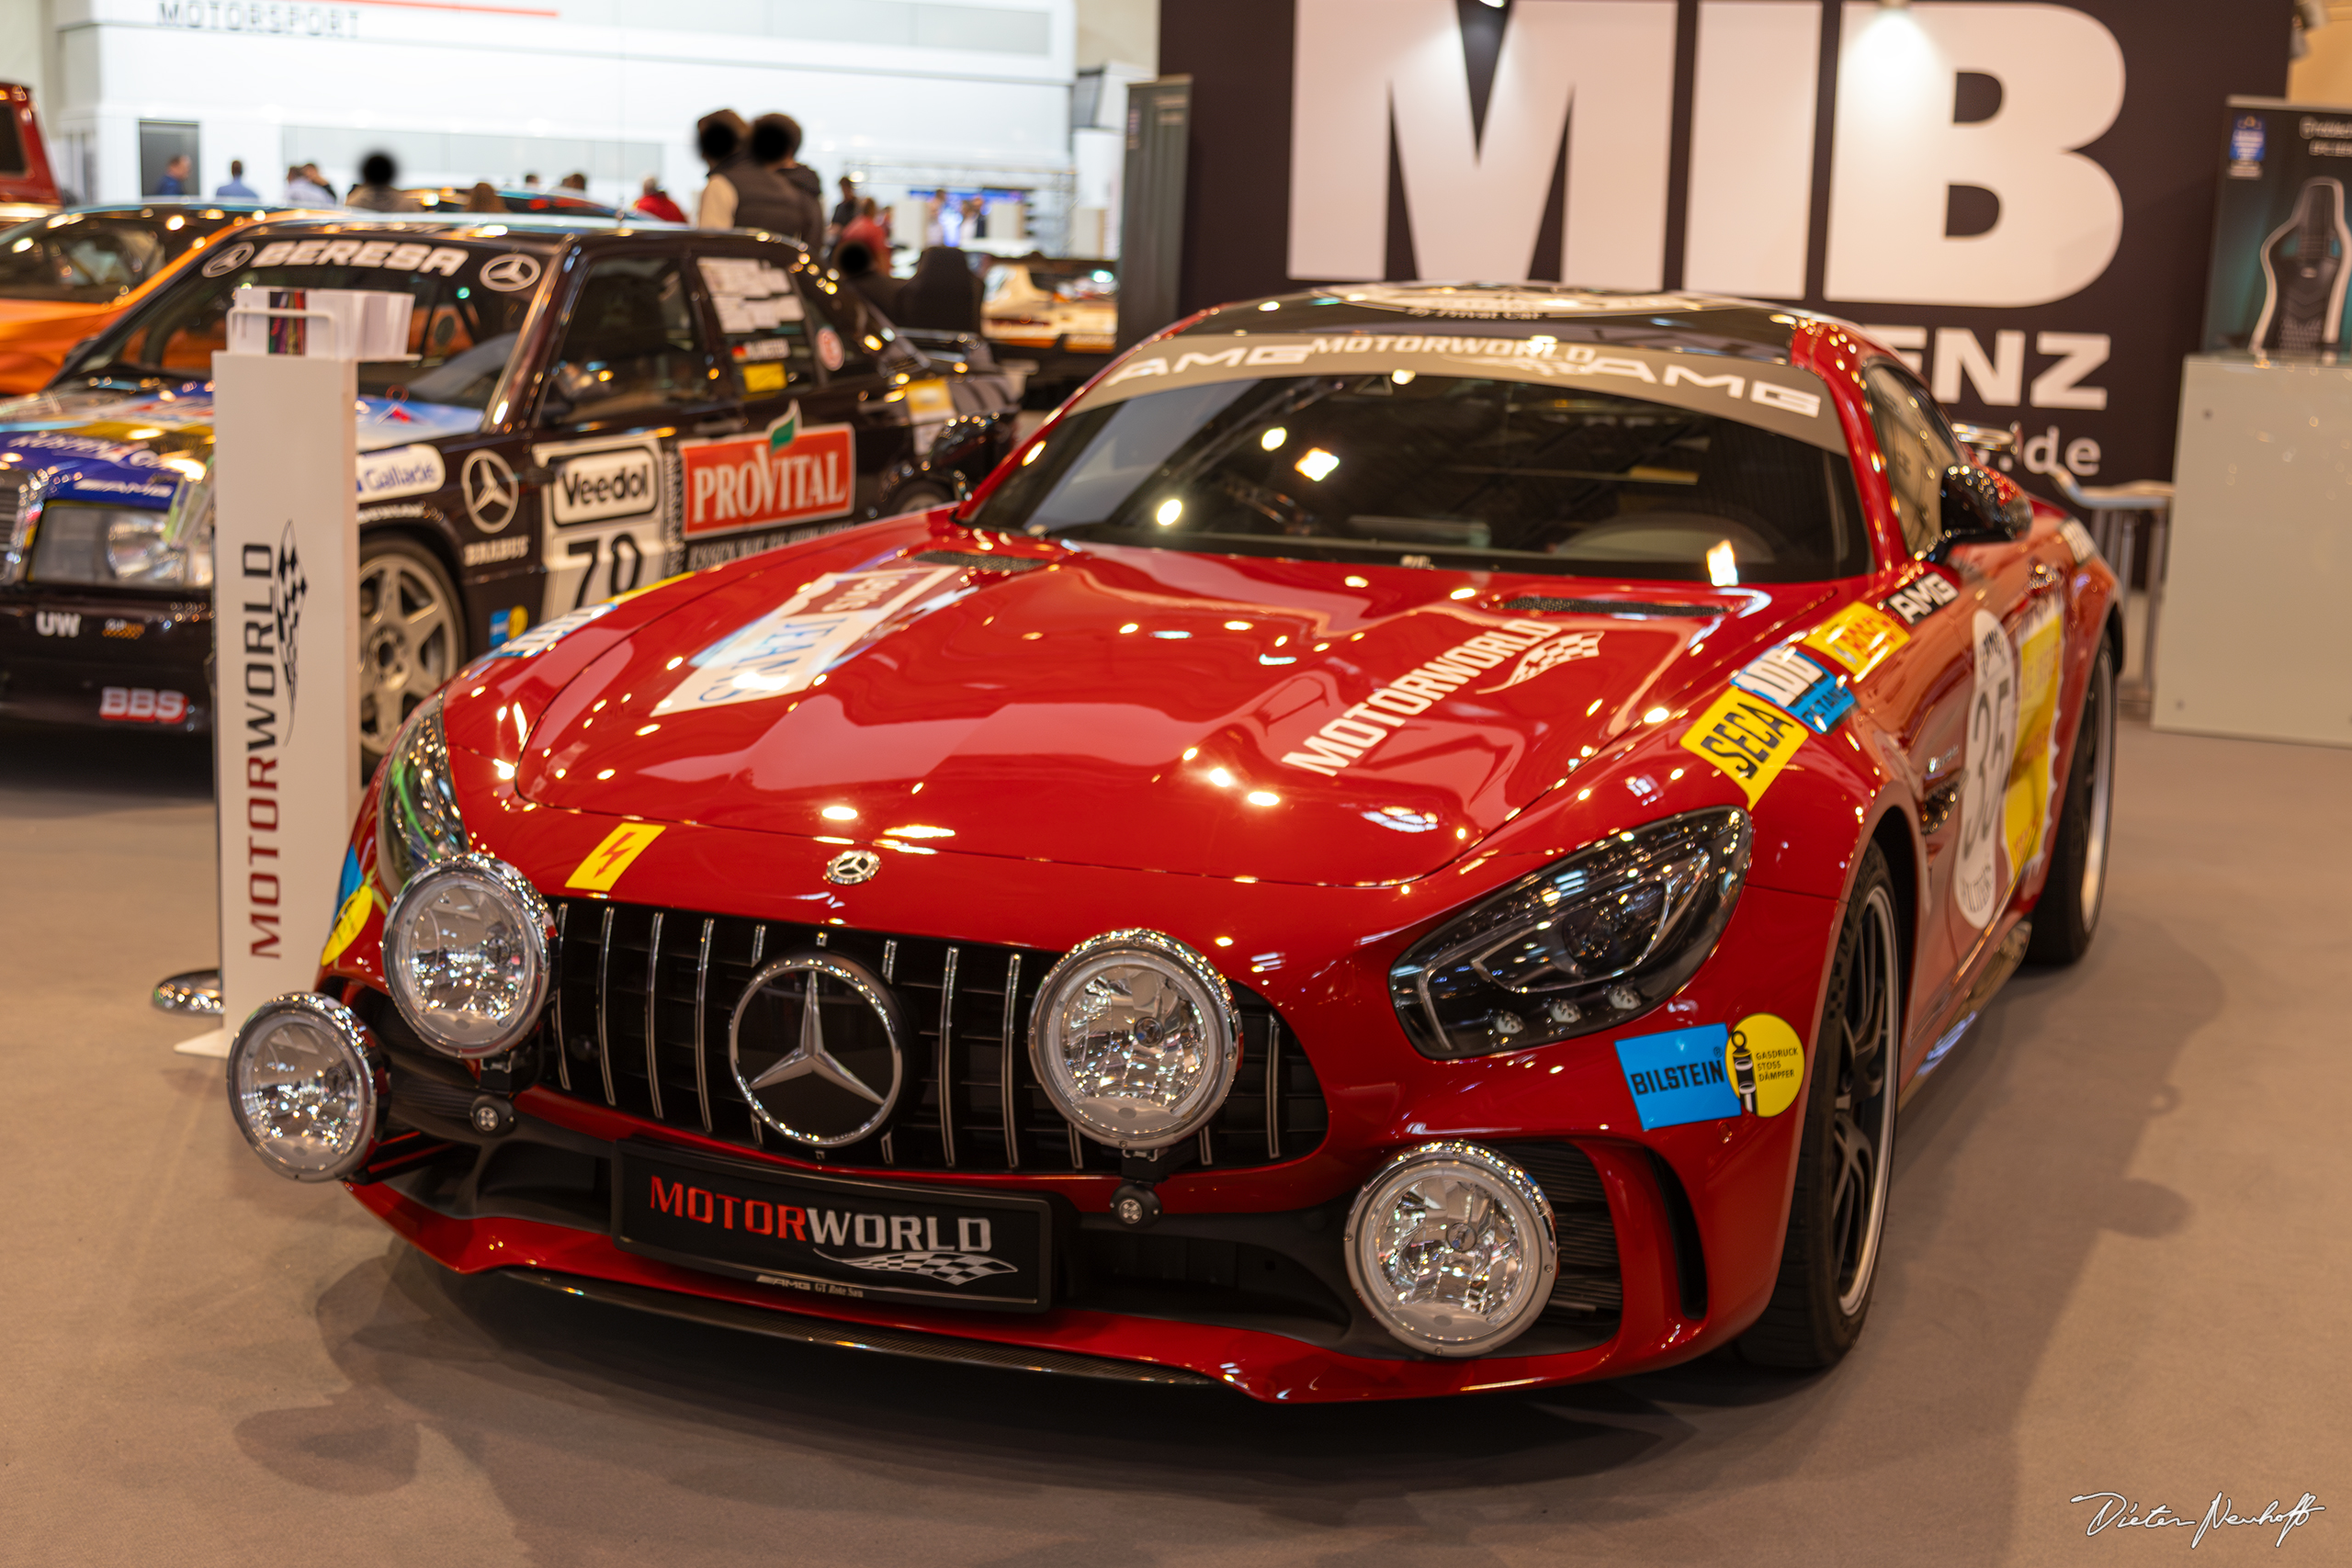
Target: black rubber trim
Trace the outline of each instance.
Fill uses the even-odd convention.
[[[927,550],[915,553],[910,558],[926,564],[948,566],[976,570],[989,570],[1017,573],[1036,570],[1048,563],[1034,558],[978,552],[942,550]]]
[[[668,1317],[803,1343],[871,1351],[921,1359],[1013,1371],[1045,1372],[1110,1382],[1218,1388],[1220,1381],[1186,1369],[927,1334],[918,1331],[847,1323],[574,1275],[520,1268],[497,1270],[500,1277],[561,1293]]]
[[[1685,1190],[1670,1165],[1653,1150],[1649,1154],[1661,1191],[1672,1240],[1680,1308],[1686,1320],[1695,1323],[1704,1321],[1708,1307],[1708,1283],[1703,1251],[1693,1209]]]

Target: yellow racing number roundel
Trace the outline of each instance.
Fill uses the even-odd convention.
[[[1682,736],[1679,743],[1738,783],[1753,807],[1811,733],[1804,723],[1772,704],[1736,688],[1725,691]]]
[[[664,830],[663,825],[632,822],[616,827],[584,858],[566,880],[567,888],[598,892],[608,892],[626,870]]]
[[[1776,1015],[1758,1013],[1742,1019],[1729,1030],[1725,1055],[1726,1071],[1745,1111],[1764,1117],[1778,1116],[1795,1101],[1804,1080],[1804,1059],[1802,1044],[1792,1026]]]
[[[1909,640],[1909,633],[1894,619],[1867,603],[1853,602],[1836,613],[1804,638],[1802,646],[1818,651],[1846,669],[1858,682],[1883,660]]]

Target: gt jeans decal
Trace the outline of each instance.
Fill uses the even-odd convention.
[[[1731,1076],[1729,1031],[1721,1023],[1623,1039],[1615,1044],[1622,1070],[1645,1131],[1703,1121],[1739,1116],[1743,1105]]]
[[[1602,634],[1531,619],[1517,619],[1462,642],[1378,689],[1305,739],[1302,749],[1283,755],[1282,763],[1334,777],[1380,746],[1408,717],[1425,711],[1476,677],[1516,655],[1522,657],[1511,675],[1485,691],[1498,691],[1513,686],[1573,660],[1598,656]]]

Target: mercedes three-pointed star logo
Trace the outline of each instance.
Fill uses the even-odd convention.
[[[759,1120],[788,1139],[820,1148],[840,1147],[867,1136],[890,1115],[903,1081],[903,1029],[897,1002],[881,981],[854,961],[829,952],[791,956],[764,968],[738,1002],[729,1028],[730,1067]]]

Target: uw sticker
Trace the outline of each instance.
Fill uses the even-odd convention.
[[[609,892],[628,867],[664,831],[664,825],[633,822],[616,827],[584,858],[565,881],[568,888],[597,892]]]

